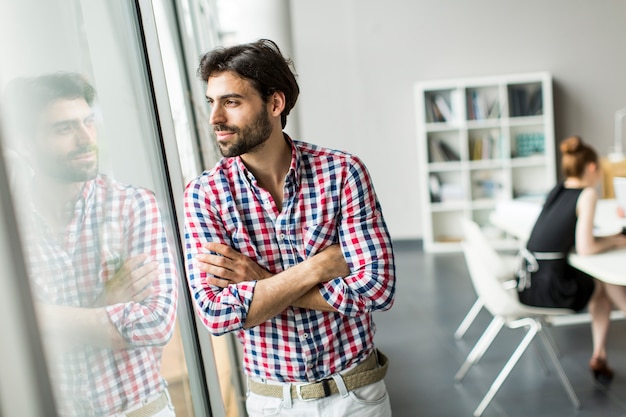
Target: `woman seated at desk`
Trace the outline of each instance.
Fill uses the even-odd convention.
[[[549,194],[534,226],[526,247],[526,272],[519,275],[519,299],[524,304],[540,307],[563,308],[579,311],[588,306],[592,319],[593,352],[589,365],[595,379],[601,382],[609,382],[613,377],[613,372],[607,365],[606,345],[610,320],[610,313],[614,305],[626,313],[626,293],[624,287],[607,284],[570,266],[567,261],[567,255],[574,248],[578,254],[586,255],[626,246],[626,236],[619,234],[599,238],[593,236],[593,223],[597,197],[596,187],[601,177],[597,153],[578,136],[566,138],[560,145],[562,156],[562,168],[565,180],[557,185]]]

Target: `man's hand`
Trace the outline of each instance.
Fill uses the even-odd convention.
[[[158,262],[144,263],[149,256],[143,254],[128,259],[116,273],[114,277],[105,283],[103,292],[95,302],[94,307],[100,307],[120,303],[133,302],[139,302],[151,295],[153,291],[152,284],[158,277]]]
[[[262,280],[274,276],[248,257],[226,245],[213,242],[203,244],[204,249],[213,253],[200,254],[196,256],[200,270],[210,275],[206,279],[207,284],[224,288],[231,284],[249,281]]]

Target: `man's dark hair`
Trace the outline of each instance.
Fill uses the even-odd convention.
[[[9,114],[8,121],[14,132],[31,136],[33,132],[33,120],[50,104],[57,99],[70,99],[83,98],[92,107],[95,96],[95,89],[82,75],[72,72],[57,72],[36,77],[22,78],[15,79],[7,85],[4,93],[5,109]]]
[[[261,39],[256,42],[238,45],[226,48],[219,48],[206,53],[202,58],[197,73],[202,80],[207,82],[209,77],[228,71],[232,72],[249,81],[259,93],[264,102],[267,102],[272,94],[280,90],[285,96],[285,107],[281,115],[282,128],[285,128],[287,116],[296,103],[299,93],[299,87],[296,80],[296,76],[292,70],[293,64],[291,60],[283,56],[275,42],[267,39]]]

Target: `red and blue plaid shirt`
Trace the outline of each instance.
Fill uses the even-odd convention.
[[[282,212],[278,210],[269,192],[259,187],[255,178],[239,157],[222,159],[212,170],[205,172],[187,186],[185,193],[185,243],[188,281],[197,312],[211,333],[217,335],[235,331],[244,348],[244,366],[248,375],[280,381],[314,381],[353,366],[366,358],[373,350],[375,328],[371,312],[378,310],[387,310],[392,306],[395,288],[395,268],[391,240],[371,180],[364,164],[355,156],[286,138],[293,148],[291,165],[285,180]],[[209,241],[227,244],[247,256],[272,273],[279,273],[301,262],[333,244],[340,243],[346,261],[351,271],[348,277],[334,279],[319,286],[320,294],[337,312],[326,312],[290,307],[272,319],[250,329],[243,328],[255,289],[256,280],[231,285],[226,288],[207,287],[204,280],[206,274],[198,269],[194,257],[203,250],[202,244]]]
[[[110,320],[131,347],[124,349],[115,349],[84,345],[56,355],[49,356],[53,386],[56,391],[59,415],[80,417],[112,415],[163,391],[166,385],[159,372],[163,347],[169,340],[174,330],[177,299],[177,273],[155,197],[151,191],[122,184],[100,174],[96,179],[86,182],[74,207],[73,217],[61,236],[56,236],[47,226],[43,218],[35,211],[27,230],[26,246],[35,297],[38,302],[91,309],[103,290],[104,285],[128,258],[142,254],[149,254],[147,262],[159,261],[159,278],[152,283],[153,294],[140,302],[120,303],[104,307]]]

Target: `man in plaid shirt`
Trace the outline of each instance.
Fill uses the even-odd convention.
[[[390,404],[383,378],[387,368],[387,359],[375,348],[372,312],[392,307],[395,288],[395,269],[391,240],[369,175],[364,165],[356,156],[291,139],[283,132],[288,114],[295,104],[300,89],[289,64],[273,41],[260,41],[212,51],[203,56],[198,72],[207,85],[206,95],[211,107],[210,118],[223,158],[212,170],[205,172],[187,186],[185,194],[185,234],[187,271],[190,290],[199,316],[213,335],[235,331],[244,348],[243,366],[248,376],[247,410],[251,417],[266,415],[331,416],[391,416]]]
[[[93,108],[94,90],[80,75],[73,73],[56,73],[35,78],[16,80],[11,89],[14,133],[23,139],[33,170],[32,181],[23,179],[30,189],[16,189],[16,198],[22,197],[25,249],[28,256],[33,294],[47,353],[52,383],[60,416],[175,416],[165,382],[159,373],[162,351],[174,331],[177,296],[177,275],[154,193],[145,189],[120,183],[98,172],[98,152]]]

